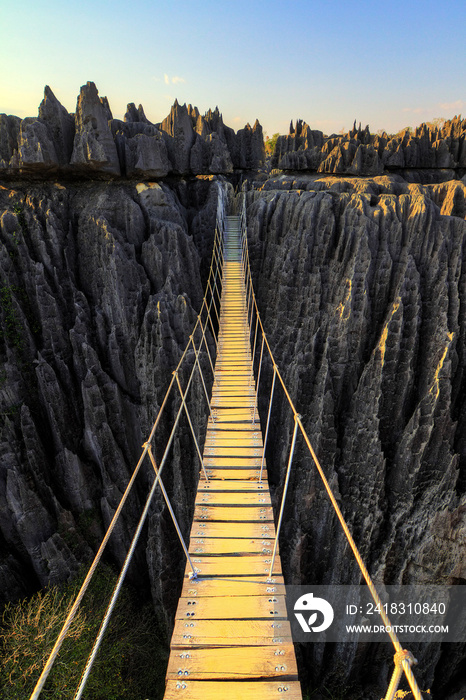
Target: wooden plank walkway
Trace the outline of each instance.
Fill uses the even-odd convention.
[[[226,223],[220,324],[211,407],[214,422],[209,418],[203,460],[210,481],[200,476],[189,546],[189,551],[199,578],[189,580],[190,566],[186,567],[184,583],[177,610],[166,679],[165,700],[180,698],[188,700],[268,700],[276,697],[298,700],[302,698],[285,602],[285,591],[279,556],[276,557],[272,578],[268,580],[275,530],[265,467],[263,473],[263,482],[259,481],[263,444],[256,404],[255,382],[253,377],[245,289],[241,259],[240,223],[237,217],[227,217]]]

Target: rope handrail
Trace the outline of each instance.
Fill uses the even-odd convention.
[[[191,429],[196,442],[196,448],[206,480],[208,480],[187,407],[186,400],[192,381],[196,365],[201,375],[207,402],[209,402],[199,357],[203,343],[206,348],[213,374],[213,365],[206,335],[209,322],[215,343],[217,344],[215,329],[211,316],[211,310],[215,294],[219,297],[219,288],[221,281],[221,270],[223,265],[224,197],[221,185],[218,184],[218,201],[212,257],[203,300],[193,329],[172,376],[142,452],[97,552],[62,627],[31,695],[29,700],[38,700],[46,681],[101,558],[135,482],[136,478],[147,455],[154,467],[151,445],[165,410],[169,396],[176,385],[181,395],[181,403],[159,468],[154,468],[155,478],[140,518],[139,524],[131,544],[98,634],[75,697],[80,697],[112,611],[122,584],[157,485],[161,483],[160,476],[184,406]],[[194,362],[184,394],[177,376],[188,355],[191,345],[194,352]],[[196,349],[195,336],[198,329],[202,336]],[[207,317],[204,326],[201,319],[204,313]],[[175,526],[181,540],[182,536],[176,522]],[[182,541],[185,551],[187,546]],[[174,515],[170,507],[170,513]]]
[[[269,431],[272,401],[277,377],[293,414],[295,425],[281,506],[273,557],[270,572],[272,571],[278,542],[279,528],[281,523],[292,459],[295,445],[296,433],[298,427],[308,448],[323,484],[364,579],[383,620],[384,625],[396,652],[395,657],[395,668],[390,685],[384,700],[392,700],[395,695],[401,675],[400,669],[403,670],[416,700],[422,700],[422,695],[413,674],[411,667],[416,661],[408,651],[404,650],[395,632],[372,580],[350,531],[301,420],[301,416],[298,412],[288,391],[275,359],[266,334],[260,314],[253,286],[247,242],[246,213],[246,194],[243,192],[240,220],[242,228],[245,282],[252,296],[252,307],[256,315],[256,328],[258,323],[262,333],[262,346],[264,342],[273,366],[273,376],[271,393],[269,403],[266,430],[260,476],[261,481],[265,451]],[[259,379],[264,355],[261,350],[258,374]],[[260,390],[258,381],[256,390]],[[252,310],[250,328],[252,324]]]

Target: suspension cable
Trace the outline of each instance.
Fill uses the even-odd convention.
[[[208,483],[209,480],[205,468],[202,456],[194,430],[194,429],[187,406],[185,401],[186,395],[186,391],[184,394],[179,380],[178,372],[176,374],[176,379],[179,391],[182,398],[186,414],[191,430],[194,441],[205,479]]]

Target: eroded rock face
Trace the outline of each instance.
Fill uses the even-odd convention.
[[[40,119],[28,118],[21,121],[20,132],[18,142],[18,157],[19,166],[23,171],[38,169],[43,172],[49,168],[56,170],[59,164],[58,157],[52,137],[46,123]]]
[[[252,128],[248,123],[244,129],[238,131],[237,136],[238,143],[237,146],[235,166],[239,168],[249,170],[253,170],[264,164],[265,158],[265,153],[262,128],[257,119]]]
[[[289,135],[278,137],[271,161],[271,167],[286,170],[302,170],[338,174],[352,174],[362,176],[377,176],[388,170],[413,169],[420,168],[435,169],[466,168],[466,120],[457,117],[446,122],[441,128],[423,124],[413,132],[406,130],[394,136],[383,134],[371,135],[368,125],[364,130],[355,126],[346,135],[325,137],[320,131],[312,130],[303,120],[298,120],[295,128],[291,122]]]
[[[0,171],[7,171],[14,163],[18,164],[18,141],[21,122],[20,118],[13,116],[4,114],[0,114]]]
[[[69,164],[72,155],[75,130],[74,118],[67,111],[56,98],[49,86],[46,86],[44,90],[44,98],[39,107],[39,118],[46,123],[53,142],[59,166],[65,166]]]
[[[170,113],[161,124],[161,130],[168,135],[167,142],[169,154],[175,173],[180,174],[187,174],[190,169],[189,165],[190,153],[194,140],[194,131],[192,121],[186,105],[180,106],[176,100]]]
[[[66,580],[96,549],[122,495],[159,408],[172,373],[191,332],[202,297],[200,257],[191,235],[199,236],[197,221],[188,220],[189,200],[195,200],[204,224],[214,230],[217,183],[203,182],[184,193],[185,207],[171,188],[157,184],[121,185],[113,184],[49,185],[0,190],[0,312],[1,316],[0,439],[0,578],[3,600],[18,598],[40,586]],[[140,543],[133,575],[144,588],[150,583],[154,599],[165,604],[167,619],[173,609],[184,563],[159,493],[149,514],[148,540]],[[173,454],[167,465],[165,483],[177,503],[180,525],[188,533],[199,465],[189,433],[183,430],[175,438]],[[108,548],[108,557],[121,565],[153,476],[146,464]],[[196,383],[191,418],[201,434],[206,405]],[[154,443],[157,456],[167,440],[167,425],[178,405],[175,399],[167,407],[167,419]],[[188,381],[183,369],[181,383]]]
[[[458,197],[462,185],[424,187],[403,182],[401,178],[346,179],[318,178],[295,180],[310,191],[292,190],[293,179],[281,178],[248,195],[250,249],[262,318],[287,385],[365,561],[375,581],[386,583],[464,583],[464,548],[466,541],[466,405],[465,401],[466,295],[466,222],[461,218],[442,215],[438,206]],[[281,554],[290,583],[356,583],[361,577],[310,457],[301,446],[295,459],[286,512]],[[337,665],[356,697],[361,697],[360,679],[364,678],[364,693],[386,691],[391,652],[384,644],[375,651],[371,644],[354,659],[354,648],[335,647],[324,662],[323,650],[304,644],[305,666],[316,685],[328,684]],[[450,650],[448,663],[436,645],[422,645],[417,651],[419,683],[447,697],[448,679],[459,665],[464,649]],[[267,460],[271,483],[282,484],[290,445],[292,422],[283,398],[278,395]],[[368,668],[379,668],[377,678]]]
[[[116,148],[109,125],[112,116],[106,98],[99,98],[96,85],[89,81],[81,90],[77,103],[75,119],[76,128],[72,154],[70,164],[78,169],[82,165],[86,170],[90,167],[98,172],[103,172],[115,175],[120,175],[120,166]]]

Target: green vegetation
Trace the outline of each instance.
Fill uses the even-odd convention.
[[[33,334],[39,333],[41,328],[34,315],[28,297],[24,288],[16,285],[4,285],[0,287],[0,311],[3,316],[3,323],[0,329],[0,338],[4,338],[10,345],[21,351],[24,349],[24,334],[25,330],[21,321],[15,309],[14,299],[16,298],[20,303],[27,320],[30,328]]]
[[[3,313],[3,325],[0,331],[0,337],[4,337],[10,344],[18,350],[22,351],[24,347],[23,334],[23,328],[21,323],[17,316],[14,305],[13,294],[21,291],[20,288],[13,286],[2,286],[0,289],[0,309]]]
[[[23,233],[24,236],[28,233],[28,229],[23,206],[17,204],[14,208],[14,213],[15,213],[17,217]],[[16,232],[12,235],[17,235]]]
[[[426,122],[427,126],[432,129],[437,128],[441,129],[444,125],[446,121],[446,118],[442,117],[437,117],[439,118],[435,118],[430,121]]]
[[[277,140],[280,135],[279,133],[275,133],[270,139],[267,135],[265,142],[265,148],[266,154],[267,156],[271,156],[273,154]]]
[[[163,695],[167,656],[166,643],[151,606],[140,607],[129,587],[124,587],[88,681],[83,697],[89,700],[156,700]],[[73,583],[59,588],[53,587],[37,593],[30,598],[14,604],[8,604],[4,610],[0,631],[1,658],[0,667],[0,697],[4,700],[23,700],[30,695],[82,582],[83,576]],[[66,700],[73,697],[114,586],[117,576],[107,567],[102,567],[95,574],[68,635],[41,694],[43,700]]]

